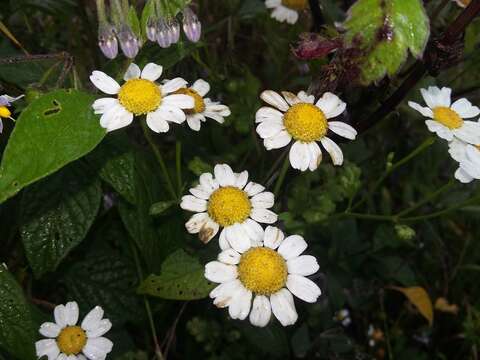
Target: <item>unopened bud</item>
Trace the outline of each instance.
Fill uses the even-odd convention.
[[[134,58],[138,54],[139,48],[138,40],[136,36],[133,32],[128,25],[123,25],[118,33],[118,38],[122,51],[126,57],[130,58]]]
[[[171,45],[169,32],[168,29],[167,25],[164,19],[162,18],[158,20],[157,25],[156,40],[159,46],[163,48],[167,48]]]
[[[98,34],[98,44],[103,54],[109,59],[113,59],[117,56],[118,52],[118,44],[117,39],[115,35],[114,28],[110,25],[104,25],[100,26]]]
[[[158,24],[157,20],[155,18],[151,17],[147,22],[146,29],[146,33],[147,37],[150,41],[154,42],[157,40]]]
[[[183,30],[187,38],[192,42],[198,42],[200,38],[201,34],[201,23],[198,18],[196,14],[187,6],[183,11]]]
[[[175,44],[179,41],[180,35],[180,26],[178,22],[175,18],[172,18],[167,20],[167,25],[169,36],[170,44]]]

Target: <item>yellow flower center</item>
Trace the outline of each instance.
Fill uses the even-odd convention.
[[[243,191],[235,187],[224,187],[218,189],[211,194],[208,204],[208,214],[215,222],[224,227],[232,225],[236,223],[241,223],[249,217],[251,210],[251,203],[247,194]]]
[[[195,90],[188,88],[181,88],[174,93],[178,94],[182,94],[191,96],[194,100],[194,108],[185,110],[185,113],[190,114],[202,113],[204,112],[206,108],[205,103],[202,97]]]
[[[121,87],[118,96],[120,103],[130,112],[138,116],[151,112],[157,109],[161,102],[162,96],[160,89],[154,82],[144,79],[130,79]]]
[[[11,113],[9,109],[5,106],[0,106],[0,118],[9,118],[11,115]]]
[[[61,330],[59,335],[56,340],[59,348],[61,352],[67,355],[75,355],[81,352],[85,345],[87,341],[87,337],[85,331],[81,327],[77,326],[68,326]]]
[[[284,114],[283,121],[288,133],[296,140],[304,142],[311,142],[319,139],[326,135],[328,128],[328,122],[323,112],[317,107],[311,104],[305,103],[299,103],[294,105]]]
[[[238,268],[239,279],[246,288],[257,294],[268,295],[275,293],[285,286],[288,272],[286,263],[282,256],[272,249],[263,247],[257,247],[249,250],[242,255]]]
[[[447,107],[440,106],[433,109],[434,119],[450,129],[455,129],[460,128],[463,124],[463,119],[453,110]]]
[[[307,0],[282,0],[282,5],[284,5],[284,6],[294,10],[302,10],[306,8],[307,4]]]

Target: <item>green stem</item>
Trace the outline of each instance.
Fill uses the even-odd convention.
[[[285,156],[288,154],[289,149],[286,149],[274,162],[269,170],[262,183],[263,184],[267,184],[270,178],[274,173],[275,172]]]
[[[179,198],[181,195],[183,186],[182,179],[181,158],[182,149],[182,145],[181,141],[177,140],[176,143],[176,172]]]
[[[289,167],[290,166],[289,159],[290,158],[286,157],[282,167],[281,171],[274,188],[274,194],[276,199],[278,196],[278,194],[283,183]]]
[[[174,200],[178,200],[177,196],[175,191],[166,166],[162,156],[151,135],[150,130],[147,125],[145,121],[141,121],[142,128],[146,139],[154,153],[157,160],[159,164],[165,181],[167,185],[167,188],[171,195]]]
[[[384,294],[382,289],[381,291],[380,298],[380,302],[382,314],[383,319],[384,327],[385,338],[387,346],[388,356],[389,359],[392,360],[394,359],[393,353],[391,345],[390,336],[387,320],[387,316],[385,311],[384,298]]]

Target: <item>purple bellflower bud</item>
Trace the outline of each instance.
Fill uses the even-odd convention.
[[[109,59],[113,59],[117,56],[118,52],[118,43],[117,39],[115,35],[114,28],[110,25],[106,25],[100,26],[98,34],[98,44],[103,54]]]
[[[192,10],[191,8],[187,7],[183,10],[183,30],[186,36],[190,41],[195,43],[198,42],[201,36],[201,30],[202,26],[196,14]]]
[[[156,39],[159,46],[163,48],[168,48],[171,44],[169,32],[165,19],[161,18],[160,18],[157,23],[157,28]]]
[[[170,44],[175,44],[179,41],[180,35],[180,26],[178,22],[175,18],[172,18],[167,20],[167,25],[170,42]]]
[[[158,22],[155,18],[151,17],[147,22],[146,29],[146,33],[147,37],[150,41],[154,42],[157,40],[158,26]]]
[[[133,32],[128,25],[123,25],[118,32],[118,38],[122,51],[126,57],[130,58],[134,58],[138,53],[139,49],[139,45],[138,40],[136,36]]]

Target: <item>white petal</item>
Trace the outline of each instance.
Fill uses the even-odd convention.
[[[254,208],[261,208],[266,209],[271,208],[274,204],[274,194],[270,192],[263,192],[261,193],[256,195],[251,198],[251,204],[252,204]]]
[[[89,359],[94,360],[101,360],[105,359],[106,355],[111,352],[113,347],[113,343],[108,339],[103,337],[88,339],[86,345],[82,351]]]
[[[249,182],[245,187],[244,191],[251,197],[265,190],[265,187],[257,183],[253,182]]]
[[[270,301],[273,313],[283,326],[293,325],[298,319],[298,315],[296,311],[292,294],[285,288],[270,296]]]
[[[219,246],[221,250],[225,250],[231,248],[230,244],[229,244],[227,239],[226,238],[226,230],[224,229],[220,232],[219,241]]]
[[[310,161],[309,166],[309,170],[312,171],[316,170],[320,164],[322,160],[322,152],[319,145],[315,142],[311,142],[310,144],[309,142]]]
[[[340,100],[339,97],[332,93],[326,91],[321,98],[317,101],[316,106],[320,108],[326,117],[327,119],[335,117],[343,113],[346,107],[346,103]]]
[[[460,168],[467,173],[467,174],[476,179],[480,179],[480,167],[476,164],[472,162],[467,160],[460,163]]]
[[[264,242],[264,246],[274,249],[278,248],[283,241],[284,239],[284,235],[282,231],[276,227],[272,226],[268,226],[265,230]]]
[[[327,137],[322,137],[321,142],[325,149],[329,154],[332,159],[333,164],[336,165],[342,165],[343,163],[343,154],[339,146],[333,141]]]
[[[439,137],[448,141],[452,141],[454,137],[453,132],[448,128],[436,121],[430,120],[426,120],[425,123],[426,124],[429,131],[436,133]]]
[[[212,220],[212,219],[208,218],[207,222],[203,225],[199,232],[199,238],[203,243],[207,243],[218,233],[219,229],[219,224]]]
[[[475,117],[479,115],[480,113],[480,109],[476,106],[472,106],[471,102],[464,98],[463,98],[456,101],[452,104],[451,109],[458,113],[459,116],[465,119]]]
[[[479,150],[476,146],[470,145],[469,144],[466,148],[466,153],[468,160],[473,162],[474,163],[479,167],[480,167],[480,148]]]
[[[54,309],[54,316],[56,324],[62,328],[65,328],[63,327],[67,326],[67,317],[66,312],[65,305],[61,304],[62,305],[57,305]]]
[[[46,322],[41,325],[41,326],[39,330],[39,333],[45,337],[54,338],[58,336],[62,328],[58,325],[55,323],[50,322]]]
[[[191,88],[195,91],[202,97],[204,97],[210,90],[210,84],[202,79],[198,79],[192,86]]]
[[[452,158],[458,162],[461,162],[465,160],[467,155],[466,154],[466,150],[469,145],[466,143],[457,139],[453,139],[449,144],[449,152]]]
[[[246,251],[251,247],[251,243],[248,234],[245,230],[242,225],[237,223],[231,226],[225,228],[225,236],[228,242],[233,249],[240,253],[244,253]]]
[[[110,109],[119,105],[120,105],[118,99],[114,98],[102,98],[95,100],[95,101],[92,105],[93,111],[94,109],[95,114],[102,114],[109,110]]]
[[[56,340],[52,339],[46,339],[35,342],[35,346],[36,350],[36,354],[38,357],[47,356],[48,360],[56,360],[57,356],[59,355],[60,351],[57,345]]]
[[[462,183],[469,183],[473,181],[475,179],[467,173],[464,169],[460,168],[459,167],[455,173],[455,178],[461,182]]]
[[[251,212],[250,217],[254,220],[261,223],[272,224],[276,222],[278,217],[275,213],[267,209],[257,208],[253,208]]]
[[[171,95],[165,96],[162,100],[162,105],[160,106],[167,105],[168,105],[182,109],[190,109],[194,107],[194,100],[191,96],[182,94],[173,94]]]
[[[304,143],[296,140],[290,149],[289,154],[289,158],[291,166],[295,169],[302,171],[304,171],[308,169],[310,162],[310,152],[309,148],[308,143]]]
[[[453,134],[459,139],[471,144],[474,145],[480,144],[480,123],[471,121],[464,121],[462,127],[452,130]]]
[[[241,255],[233,249],[230,248],[223,251],[218,255],[218,260],[223,263],[231,265],[236,265],[240,262]]]
[[[102,115],[100,119],[100,125],[108,131],[113,131],[124,127],[130,125],[133,120],[133,114],[129,112],[118,103],[118,104],[111,108]]]
[[[205,277],[209,280],[216,283],[222,283],[231,281],[237,278],[237,267],[233,265],[229,265],[222,263],[218,261],[213,261],[205,264]]]
[[[178,77],[168,81],[164,84],[161,87],[161,91],[163,95],[171,93],[176,91],[187,86],[187,81],[182,78]]]
[[[108,319],[104,319],[100,321],[99,321],[96,327],[93,329],[87,331],[87,337],[90,338],[94,338],[99,337],[103,335],[109,331],[111,329],[112,325],[111,321]]]
[[[166,120],[167,121],[179,124],[182,124],[186,119],[186,115],[182,110],[182,109],[175,105],[172,105],[165,103],[160,106],[159,107],[156,111],[160,113],[162,118]]]
[[[201,118],[197,115],[201,115],[199,114],[195,114],[191,115],[186,115],[186,117],[187,123],[190,128],[195,131],[200,131],[201,127]]]
[[[317,302],[318,297],[322,294],[320,288],[312,281],[300,275],[288,275],[286,285],[288,289],[292,292],[292,294],[304,301],[311,303]]]
[[[264,232],[262,227],[255,221],[251,219],[246,219],[244,223],[240,225],[242,225],[245,231],[252,242],[258,243],[263,241],[264,236]]]
[[[210,196],[212,193],[213,192],[208,189],[206,189],[200,184],[193,188],[189,188],[189,192],[196,197],[201,199],[208,200]]]
[[[422,114],[424,116],[433,119],[433,112],[430,108],[421,106],[421,105],[415,102],[409,101],[408,104],[409,106],[415,110],[416,110]]]
[[[338,135],[348,139],[353,140],[355,139],[357,135],[357,131],[351,126],[350,125],[343,122],[335,121],[330,121],[332,122],[328,122],[328,125],[329,129]]]
[[[94,330],[98,327],[99,323],[102,318],[104,314],[104,311],[102,307],[98,306],[96,306],[87,314],[81,324],[82,329],[86,330],[86,331],[90,330]]]
[[[137,79],[140,77],[141,73],[141,71],[139,67],[135,63],[131,63],[127,69],[127,70],[124,75],[123,79],[126,81],[130,80],[131,79]]]
[[[267,103],[272,106],[282,111],[287,111],[289,108],[289,106],[282,96],[276,92],[271,90],[266,90],[261,93],[260,98]]]
[[[284,240],[280,245],[278,249],[278,253],[280,254],[287,260],[297,257],[307,248],[307,244],[303,237],[299,235],[292,235],[285,238]]]
[[[286,130],[282,130],[281,132],[274,136],[266,139],[264,141],[264,145],[267,150],[270,150],[284,147],[285,146],[290,142],[292,138],[291,136]]]
[[[281,0],[266,0],[265,2],[265,6],[268,8],[274,8],[280,5],[281,5]]]
[[[165,117],[164,113],[160,111],[157,108],[157,111],[153,112],[147,114],[146,119],[147,124],[149,128],[153,131],[157,133],[163,133],[168,132],[169,129],[169,125],[166,118]]]
[[[205,99],[206,104],[206,110],[204,111],[211,113],[216,113],[221,116],[223,117],[230,116],[231,114],[230,108],[228,106],[216,103],[210,103],[206,101],[210,99]]]
[[[252,325],[260,327],[266,326],[270,320],[271,316],[271,307],[269,299],[265,296],[261,295],[257,295],[253,301],[252,309],[250,314],[249,319]]]
[[[250,311],[251,305],[252,296],[252,292],[246,289],[242,286],[241,290],[236,293],[229,306],[229,314],[232,319],[236,319],[243,320],[247,317]]]
[[[230,166],[226,164],[219,164],[214,167],[215,180],[216,179],[220,185],[224,187],[229,186],[234,186],[236,181],[236,178]]]
[[[203,200],[191,195],[186,195],[182,197],[180,206],[182,209],[194,212],[205,212],[207,209],[207,201]]]
[[[284,126],[282,121],[277,119],[273,120],[269,119],[262,122],[257,126],[256,131],[261,138],[264,139],[273,137],[277,135],[283,130],[285,129],[285,126]]]
[[[269,107],[261,107],[256,113],[256,123],[260,123],[264,121],[270,120],[279,122],[283,123],[283,114],[279,111],[273,108]]]
[[[68,302],[65,306],[66,323],[70,326],[76,325],[79,315],[79,311],[78,304],[75,302]]]
[[[286,91],[282,91],[281,93],[284,98],[290,106],[292,106],[296,104],[301,102],[301,100],[294,94],[290,92]]]
[[[118,93],[120,89],[120,85],[112,78],[106,74],[100,71],[93,71],[90,77],[91,82],[95,85],[98,89],[107,94],[113,95]]]
[[[215,112],[210,112],[212,111],[205,110],[205,111],[203,114],[205,117],[210,118],[216,121],[221,124],[223,124],[225,120],[224,121],[224,117],[219,114]]]
[[[304,91],[300,91],[297,95],[297,96],[302,102],[307,103],[313,104],[315,99],[314,95],[310,95],[308,94]]]
[[[200,184],[206,189],[212,192],[217,189],[219,188],[219,182],[214,179],[212,174],[210,173],[204,173],[200,176],[199,180]]]
[[[163,71],[163,67],[154,63],[148,63],[143,69],[141,74],[141,78],[146,79],[152,81],[156,81],[161,76]]]
[[[303,255],[296,257],[292,258],[287,261],[287,266],[289,274],[294,274],[306,276],[311,275],[315,273],[319,270],[319,266],[317,261],[315,257],[310,255]]]
[[[248,181],[248,171],[244,171],[238,174],[234,174],[236,175],[236,180],[234,186],[240,189],[243,189],[246,185]]]
[[[222,283],[215,288],[210,292],[210,298],[214,298],[214,305],[219,308],[223,308],[229,306],[231,302],[236,295],[243,287],[240,281],[238,279],[228,282]]]

